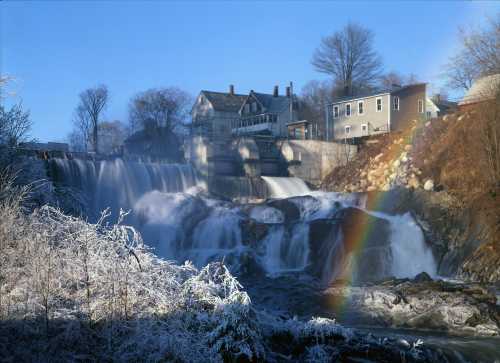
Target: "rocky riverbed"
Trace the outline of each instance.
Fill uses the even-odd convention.
[[[442,280],[432,280],[427,274],[423,273],[412,280],[408,279],[391,279],[381,283],[364,286],[354,286],[334,285],[323,292],[325,299],[332,301],[344,301],[348,309],[362,315],[367,323],[386,327],[418,329],[440,331],[455,334],[470,334],[484,336],[498,336],[500,332],[500,309],[494,292],[483,285],[470,283],[454,282],[449,282]]]

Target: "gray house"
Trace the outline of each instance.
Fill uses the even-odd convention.
[[[195,103],[191,111],[192,119],[192,134],[212,138],[223,138],[231,136],[231,129],[233,121],[239,117],[239,111],[248,95],[235,94],[233,85],[230,85],[228,93],[208,91],[202,90],[196,99]]]
[[[239,111],[239,117],[233,121],[232,128],[233,135],[266,135],[276,137],[287,137],[288,133],[288,125],[298,121],[298,105],[292,94],[291,87],[287,87],[285,96],[279,95],[279,91],[278,86],[275,86],[272,94],[257,93],[252,90],[246,97]]]
[[[426,116],[426,83],[421,83],[402,87],[396,86],[391,90],[383,91],[377,91],[357,96],[341,98],[326,107],[327,117],[326,126],[327,140],[335,140],[358,139],[369,136],[402,130],[414,119],[424,120]]]
[[[266,135],[276,137],[286,137],[288,132],[288,124],[298,121],[298,104],[292,95],[291,88],[287,87],[285,95],[279,95],[279,89],[276,85],[272,94],[259,93],[252,90],[246,95],[234,93],[234,86],[230,85],[228,93],[217,92],[202,90],[198,96],[192,109],[192,136],[203,136],[215,139],[224,139],[232,136],[253,135]]]

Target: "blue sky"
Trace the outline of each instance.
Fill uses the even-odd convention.
[[[105,83],[110,90],[110,101],[104,117],[126,121],[129,99],[136,93],[153,87],[178,86],[195,95],[202,89],[225,91],[230,83],[235,84],[237,93],[245,93],[251,89],[271,93],[273,85],[280,84],[282,92],[288,81],[293,81],[297,92],[309,80],[327,77],[314,71],[310,63],[311,56],[321,38],[341,28],[349,21],[357,22],[373,30],[375,34],[375,46],[383,58],[385,70],[416,74],[420,80],[430,82],[437,88],[443,81],[440,76],[443,65],[457,47],[457,30],[459,26],[476,27],[485,22],[485,17],[500,11],[500,2],[312,2],[285,1],[267,2],[153,2],[74,2],[39,2],[1,1],[0,8],[0,71],[15,78],[6,104],[20,101],[30,110],[34,124],[32,135],[42,141],[63,140],[70,131],[72,115],[81,90]]]

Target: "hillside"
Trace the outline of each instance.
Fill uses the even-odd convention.
[[[385,209],[389,203],[394,212],[411,212],[421,219],[424,227],[428,224],[427,238],[440,260],[440,273],[458,275],[468,279],[491,282],[500,280],[500,214],[498,170],[498,142],[491,138],[498,136],[498,105],[494,105],[495,111],[481,109],[459,112],[426,122],[413,122],[411,127],[403,132],[373,138],[360,148],[357,158],[345,167],[338,167],[324,179],[322,188],[330,191],[368,192],[370,201],[385,200]]]

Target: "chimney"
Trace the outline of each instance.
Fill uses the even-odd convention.
[[[234,95],[234,85],[230,84],[232,85],[229,85],[229,93],[230,95]]]
[[[289,99],[291,96],[291,90],[290,86],[287,86],[286,89],[286,95]]]
[[[277,85],[275,87],[274,85],[273,95],[274,97],[278,97],[279,91],[279,89]]]

